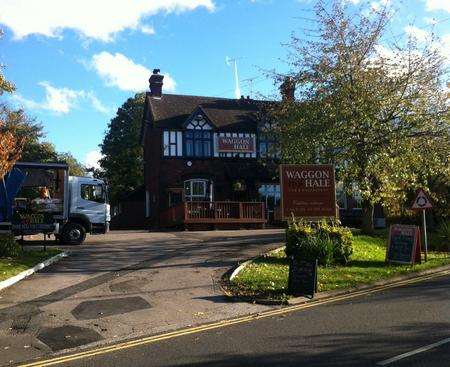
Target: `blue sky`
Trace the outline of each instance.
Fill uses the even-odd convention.
[[[277,92],[271,80],[266,78],[262,70],[273,69],[282,71],[288,68],[282,60],[286,58],[286,49],[282,44],[288,41],[292,31],[299,32],[307,24],[299,17],[311,17],[312,1],[302,0],[129,0],[125,1],[87,0],[70,1],[62,0],[0,0],[0,25],[5,34],[0,43],[0,63],[5,65],[4,72],[7,78],[15,83],[17,90],[9,100],[11,104],[22,107],[44,125],[48,140],[55,144],[58,151],[69,151],[82,162],[92,166],[99,157],[99,146],[108,124],[118,107],[129,97],[147,88],[150,71],[157,66],[165,76],[164,91],[170,93],[234,97],[233,69],[225,62],[227,56],[236,57],[242,94],[250,94],[249,78],[253,78],[253,95],[271,96]],[[392,34],[413,34],[419,39],[431,30],[431,23],[443,41],[444,52],[449,56],[450,40],[450,0],[391,0],[392,5],[398,12],[390,27]],[[367,5],[373,7],[382,6],[387,0],[374,0]],[[361,7],[360,0],[348,0],[351,6]]]

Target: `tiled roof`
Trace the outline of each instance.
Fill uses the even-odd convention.
[[[183,124],[194,111],[197,107],[201,107],[204,112],[217,129],[229,131],[237,130],[242,131],[252,131],[256,129],[257,119],[257,113],[259,109],[260,101],[244,99],[231,99],[211,97],[165,94],[160,98],[155,98],[147,94],[146,101],[147,109],[152,116],[155,124],[160,127],[181,128]]]

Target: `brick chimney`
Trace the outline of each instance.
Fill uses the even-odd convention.
[[[150,93],[152,96],[161,98],[162,96],[162,91],[164,75],[158,74],[160,73],[160,69],[154,69],[152,74],[149,79],[149,83]]]
[[[295,97],[295,89],[296,87],[295,82],[293,78],[289,76],[285,77],[283,82],[280,86],[279,89],[282,97],[282,101],[294,101]]]

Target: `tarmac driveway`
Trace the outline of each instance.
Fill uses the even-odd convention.
[[[234,231],[150,233],[143,231],[113,231],[106,235],[88,237],[84,246],[67,248],[72,254],[58,263],[0,292],[0,365],[7,365],[52,353],[74,348],[150,334],[266,310],[267,306],[228,302],[222,293],[218,281],[223,273],[238,262],[279,246],[283,238],[283,230],[248,230],[244,231]]]

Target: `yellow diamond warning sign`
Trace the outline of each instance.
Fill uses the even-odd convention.
[[[428,197],[425,193],[423,189],[420,189],[418,192],[416,197],[411,208],[411,209],[415,210],[419,210],[428,209],[432,208],[432,205]]]

